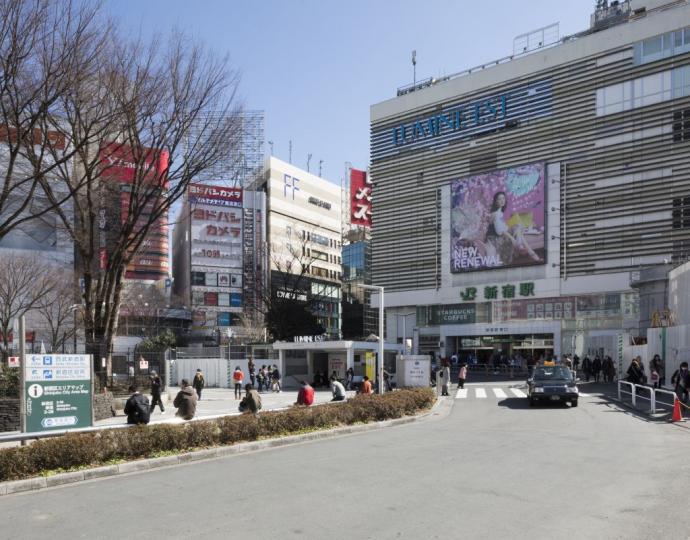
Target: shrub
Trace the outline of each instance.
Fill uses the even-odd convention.
[[[204,447],[232,444],[242,441],[253,441],[263,437],[273,437],[307,430],[320,429],[349,424],[398,418],[429,408],[436,398],[430,389],[404,389],[384,395],[358,396],[344,403],[323,405],[312,407],[294,407],[284,411],[264,412],[257,416],[250,414],[223,417],[219,419],[178,424],[159,424],[152,426],[137,426],[126,429],[104,430],[92,433],[72,434],[37,441],[28,446],[0,449],[0,481],[26,478],[48,471],[104,464],[112,460],[150,457],[162,452],[183,451]]]

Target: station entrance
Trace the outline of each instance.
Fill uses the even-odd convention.
[[[464,361],[471,365],[475,364],[507,364],[511,358],[522,360],[525,365],[530,358],[538,361],[553,356],[554,350],[554,334],[510,334],[508,335],[476,336],[455,336],[447,338],[451,341],[451,352],[457,354],[460,361]]]

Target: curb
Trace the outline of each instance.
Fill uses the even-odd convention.
[[[104,466],[78,471],[62,473],[47,477],[37,477],[21,480],[0,482],[0,496],[51,488],[90,480],[151,470],[179,465],[197,461],[207,460],[239,454],[292,445],[317,440],[335,438],[340,436],[370,431],[418,422],[431,416],[449,412],[453,404],[451,399],[450,406],[443,407],[448,411],[436,412],[448,400],[437,399],[430,410],[419,415],[383,421],[336,428],[332,429],[257,441],[246,442],[183,453],[176,455],[130,461],[116,465]]]

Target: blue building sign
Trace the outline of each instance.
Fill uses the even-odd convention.
[[[392,126],[376,129],[372,134],[372,161],[409,149],[432,146],[495,131],[507,127],[510,121],[518,125],[520,120],[532,119],[549,116],[552,111],[552,85],[550,79],[545,79],[512,89],[505,92],[469,101],[449,103],[436,112]]]

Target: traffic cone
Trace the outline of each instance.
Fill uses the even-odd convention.
[[[679,399],[676,397],[674,401],[674,405],[672,417],[672,422],[681,422],[682,420],[682,416]]]

